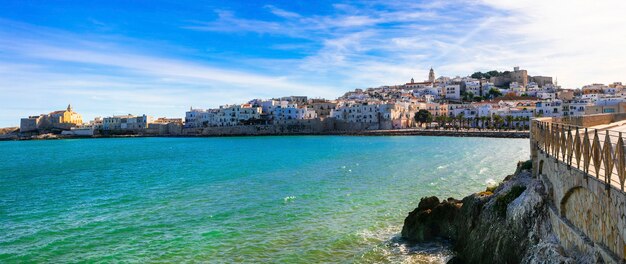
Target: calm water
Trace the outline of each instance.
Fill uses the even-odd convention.
[[[317,263],[321,262],[356,263],[440,263],[450,254],[443,243],[410,247],[398,242],[397,237],[406,214],[416,206],[421,196],[432,195],[460,197],[483,189],[488,181],[499,180],[514,171],[516,161],[529,158],[528,140],[504,139],[427,137],[301,137],[185,138],[146,138],[0,142],[0,263],[42,262],[194,262],[227,263],[240,262]]]

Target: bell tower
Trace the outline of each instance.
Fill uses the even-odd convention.
[[[431,66],[429,73],[428,80],[430,83],[434,83],[435,80],[435,76],[433,68]]]

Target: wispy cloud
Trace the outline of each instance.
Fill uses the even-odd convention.
[[[265,8],[269,9],[271,13],[277,16],[285,18],[299,18],[302,16],[298,14],[297,13],[284,10],[276,7],[272,5],[266,5]]]
[[[518,65],[529,70],[530,74],[557,76],[564,87],[579,87],[585,83],[619,81],[626,68],[626,64],[619,62],[626,58],[626,51],[619,46],[626,41],[626,28],[621,27],[626,21],[621,13],[626,7],[626,2],[613,0],[596,2],[582,1],[497,1],[493,0],[469,1],[438,1],[426,3],[410,1],[369,1],[365,3],[343,3],[334,5],[335,12],[325,15],[304,16],[273,6],[268,10],[284,19],[267,21],[273,27],[267,27],[262,23],[250,23],[258,26],[247,28],[234,26],[233,30],[301,37],[305,36],[319,43],[320,47],[301,59],[298,68],[309,74],[331,79],[343,86],[350,83],[356,86],[372,86],[399,82],[426,74],[427,67],[434,66],[438,73],[447,75],[468,74],[476,70],[505,69]],[[246,18],[236,18],[242,22]],[[213,23],[221,23],[219,19]]]
[[[351,88],[403,83],[413,77],[417,79],[426,78],[429,67],[433,66],[437,75],[461,75],[480,70],[509,69],[518,65],[529,70],[529,74],[557,76],[561,85],[574,87],[593,82],[620,81],[626,71],[626,50],[621,47],[626,41],[626,20],[622,13],[626,8],[626,2],[616,0],[594,1],[540,1],[453,0],[419,1],[408,0],[392,1],[373,0],[369,1],[341,1],[319,12],[285,4],[261,5],[253,12],[245,12],[233,7],[225,7],[215,10],[213,20],[203,16],[167,21],[176,27],[169,35],[184,37],[150,36],[144,38],[126,35],[120,28],[123,24],[95,17],[85,20],[98,29],[83,32],[40,26],[0,19],[0,106],[0,124],[16,124],[16,117],[53,110],[71,101],[89,117],[99,114],[134,112],[160,115],[181,116],[188,106],[214,107],[220,104],[242,102],[251,98],[298,94],[333,98]],[[226,45],[216,46],[183,42],[200,38],[225,40]],[[247,50],[238,49],[237,42],[245,42]]]
[[[4,76],[0,80],[0,104],[5,108],[0,115],[0,123],[15,124],[19,121],[18,117],[51,111],[71,102],[88,118],[100,115],[126,113],[145,113],[157,115],[181,116],[190,105],[202,107],[216,107],[220,104],[244,102],[253,98],[268,98],[292,94],[305,94],[329,97],[335,96],[335,91],[330,87],[313,83],[302,83],[285,75],[276,76],[208,65],[204,63],[142,53],[117,43],[108,43],[76,37],[71,33],[19,24],[21,28],[30,31],[27,37],[0,31],[0,75]],[[24,111],[24,105],[29,105],[30,112]],[[24,61],[24,63],[15,63],[11,61]],[[53,38],[40,38],[49,35]]]

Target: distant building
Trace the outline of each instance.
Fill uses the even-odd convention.
[[[332,110],[336,107],[337,103],[322,99],[310,99],[309,102],[308,107],[314,111],[317,117],[322,119],[326,118],[330,116]]]
[[[585,114],[587,110],[587,108],[593,106],[593,103],[589,100],[571,100],[563,103],[563,115],[566,116],[580,116]]]
[[[150,116],[146,116],[145,114],[141,116],[135,116],[130,114],[128,115],[124,115],[108,117],[103,118],[103,130],[110,131],[136,131],[145,130],[154,119]]]
[[[595,84],[587,85],[586,85],[582,87],[582,91],[583,95],[592,94],[603,94],[604,90],[602,89],[606,87],[604,84],[600,84],[594,83]]]
[[[553,100],[555,101],[545,101],[537,102],[536,105],[536,114],[543,117],[558,117],[562,116],[562,101],[558,100]]]
[[[626,113],[626,102],[620,102],[616,104],[606,105],[601,105],[587,106],[585,110],[585,114],[587,115],[592,114],[613,113]]]
[[[71,105],[67,105],[69,106],[64,110],[55,111],[48,114],[44,114],[37,116],[30,116],[27,118],[22,118],[20,124],[20,131],[25,132],[54,129],[68,130],[72,127],[82,124],[82,116],[79,114],[73,111]]]
[[[552,85],[553,84],[552,77],[544,76],[531,76],[530,78],[529,76],[529,81],[532,82],[536,83],[539,87],[544,87],[548,85]]]
[[[428,82],[433,83],[435,82],[435,74],[433,69],[431,66],[429,73]]]
[[[558,91],[557,90],[556,96],[557,98],[565,101],[569,101],[574,99],[574,92],[573,90],[563,89]]]
[[[466,81],[465,84],[465,88],[467,93],[471,93],[470,92],[475,96],[483,96],[483,93],[485,92],[482,91],[480,82],[477,80],[473,81]]]
[[[458,100],[462,99],[461,98],[460,93],[461,88],[460,85],[456,84],[452,84],[454,85],[446,85],[444,89],[443,90],[443,97],[447,99]]]
[[[44,117],[44,115],[39,115],[41,116],[30,116],[27,118],[22,118],[20,124],[20,132],[28,132],[35,131],[39,130],[41,122]]]
[[[507,86],[512,82],[516,82],[522,86],[522,87],[526,87],[528,83],[528,75],[526,70],[521,70],[516,66],[512,72],[508,72],[508,71],[504,73],[500,76],[491,77],[490,82],[494,83],[495,87],[496,86],[502,87]]]

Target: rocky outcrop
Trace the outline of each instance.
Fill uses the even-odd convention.
[[[436,197],[422,198],[418,206],[405,220],[402,232],[403,238],[414,243],[424,242],[436,238],[444,238],[452,241],[457,255],[449,263],[577,263],[566,255],[551,231],[550,221],[548,221],[548,207],[545,191],[540,181],[532,178],[529,170],[525,170],[518,164],[518,171],[513,175],[508,176],[503,183],[494,190],[471,195],[466,197],[461,201],[450,198],[440,203]]]

